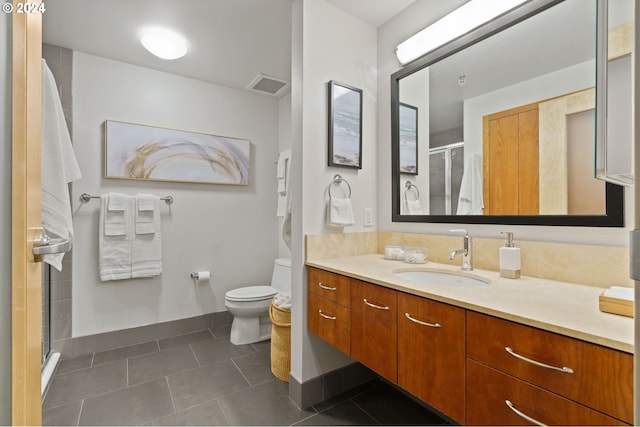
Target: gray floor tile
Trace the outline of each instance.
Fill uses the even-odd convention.
[[[72,372],[66,374],[58,375],[54,378],[43,404],[43,409],[47,409],[84,399],[116,390],[126,387],[126,361],[122,360],[117,362]]]
[[[230,359],[225,361],[211,364],[206,366],[170,376],[168,378],[170,388],[175,406],[176,411],[180,411],[188,408],[208,402],[226,394],[233,393],[249,387],[249,385],[240,372]]]
[[[189,346],[183,346],[168,349],[164,351],[128,359],[128,384],[132,385],[163,377],[180,372],[195,368],[199,366],[195,357]]]
[[[260,351],[262,352],[251,353],[234,358],[233,361],[252,386],[266,382],[275,380],[277,378],[271,373],[270,352],[266,351]]]
[[[370,382],[368,382],[338,395],[325,400],[325,401],[313,405],[314,409],[318,411],[318,412],[322,412],[345,401],[370,390],[374,387]]]
[[[223,411],[232,425],[266,425],[273,426],[290,425],[309,417],[314,414],[316,410],[302,410],[295,405],[288,395],[288,383],[274,381],[260,385],[229,395],[218,398]]]
[[[95,353],[93,362],[93,366],[97,366],[105,363],[109,363],[114,361],[121,360],[146,354],[154,353],[159,351],[156,340],[143,343]]]
[[[312,416],[293,425],[319,426],[340,425],[377,425],[378,423],[371,417],[351,401],[345,401],[325,411]]]
[[[42,426],[73,426],[77,425],[82,404],[82,401],[78,401],[67,405],[59,406],[42,412]]]
[[[190,345],[198,359],[199,364],[202,366],[212,363],[230,359],[238,356],[257,351],[250,345],[234,345],[227,339],[218,339],[210,341],[206,341],[190,344]]]
[[[171,398],[166,378],[163,378],[84,400],[79,425],[140,425],[172,413],[173,409]]]
[[[93,353],[88,355],[86,355],[64,359],[60,360],[56,371],[56,375],[62,374],[77,370],[84,369],[91,367],[93,357]]]
[[[226,324],[228,325],[221,325],[213,327],[210,329],[213,334],[216,338],[220,338],[229,337],[230,335],[231,328],[231,324]]]
[[[204,330],[202,331],[196,332],[158,340],[158,343],[161,351],[170,348],[180,346],[197,342],[202,341],[215,339],[213,335],[209,330]]]
[[[185,410],[162,418],[145,425],[153,426],[225,426],[230,425],[223,413],[217,400]]]
[[[271,347],[271,340],[267,340],[265,341],[250,344],[257,350],[255,351],[270,351]]]

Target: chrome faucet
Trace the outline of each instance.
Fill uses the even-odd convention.
[[[449,232],[456,233],[464,233],[463,242],[463,248],[451,252],[449,259],[453,261],[457,254],[462,254],[462,265],[461,269],[465,271],[473,270],[472,261],[472,251],[471,238],[468,233],[467,229],[454,229]]]

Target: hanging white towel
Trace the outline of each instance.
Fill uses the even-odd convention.
[[[414,199],[416,200],[406,200],[406,206],[407,214],[412,215],[418,215],[423,213],[422,210],[421,204],[419,199]]]
[[[483,200],[483,170],[482,157],[477,154],[472,154],[465,166],[459,196],[457,212],[458,215],[482,215],[484,207]]]
[[[102,281],[127,279],[131,278],[131,251],[132,247],[131,242],[132,237],[130,220],[133,207],[133,197],[118,193],[108,193],[100,196],[101,202],[99,224],[99,274]]]
[[[340,199],[330,198],[328,205],[327,220],[327,225],[335,227],[343,227],[353,225],[354,221],[353,211],[351,201],[349,198]]]
[[[162,266],[160,224],[159,205],[160,201],[159,197],[147,194],[138,194],[135,199],[137,208],[135,209],[136,213],[135,230],[133,234],[131,254],[131,277],[133,278],[158,276],[162,273]]]
[[[61,238],[66,240],[73,238],[73,226],[68,184],[80,178],[81,174],[73,148],[64,116],[55,80],[44,59],[42,63],[42,225],[48,236]],[[61,271],[64,254],[43,255],[43,261]]]

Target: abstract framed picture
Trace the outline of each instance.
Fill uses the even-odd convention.
[[[329,88],[328,135],[328,165],[361,169],[362,163],[362,90],[331,80],[328,84]]]
[[[215,184],[249,185],[250,150],[251,141],[244,139],[227,137],[107,120],[105,124],[105,177],[110,178]]]
[[[401,102],[399,105],[399,129],[400,173],[409,174],[418,175],[418,108]]]

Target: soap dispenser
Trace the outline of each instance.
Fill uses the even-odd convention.
[[[513,241],[513,232],[501,232],[501,234],[507,234],[507,240],[504,247],[501,247],[499,251],[500,261],[500,276],[506,278],[516,279],[520,277],[521,262],[520,253],[520,248],[516,247]]]

